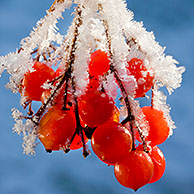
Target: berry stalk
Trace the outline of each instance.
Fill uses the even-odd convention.
[[[127,117],[120,123],[124,125],[125,124],[128,122],[130,123],[130,129],[132,137],[132,150],[134,150],[136,149],[135,146],[134,127],[133,129],[135,122],[135,118],[133,114],[132,113],[131,105],[128,96],[128,94],[125,88],[113,63],[113,58],[111,38],[109,31],[109,25],[107,20],[103,20],[103,23],[105,28],[105,32],[107,40],[109,56],[110,58],[110,68],[111,74],[112,72],[114,76],[117,81],[119,87],[121,91],[123,98],[124,99],[127,110]],[[144,151],[147,152],[147,146],[145,140],[145,138],[141,132],[141,131],[138,126],[138,131],[142,140],[143,144]],[[99,11],[102,12],[103,10],[103,8],[101,4],[99,4]]]

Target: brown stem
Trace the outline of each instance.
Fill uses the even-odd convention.
[[[109,52],[109,56],[111,60],[110,61],[110,69],[114,76],[117,81],[118,84],[122,94],[128,112],[128,116],[127,117],[130,123],[130,129],[132,137],[132,150],[135,150],[135,145],[134,134],[133,125],[135,118],[132,114],[131,106],[129,101],[127,92],[120,78],[118,73],[113,64],[113,56],[112,52],[111,37],[109,33],[109,29],[108,22],[105,20],[103,20],[104,25],[105,27],[105,31],[107,39],[108,46]],[[102,11],[102,6],[100,6],[100,10]]]
[[[127,117],[120,123],[124,125],[125,124],[128,122],[130,122],[130,129],[132,136],[132,150],[135,150],[135,143],[134,130],[135,118],[133,114],[132,115],[131,104],[129,100],[128,95],[128,94],[123,84],[122,80],[121,80],[117,71],[113,63],[113,57],[111,41],[111,37],[109,31],[109,27],[108,22],[107,20],[103,20],[103,23],[105,27],[105,31],[107,40],[109,53],[110,61],[110,67],[111,73],[113,73],[115,78],[117,81],[119,87],[121,91],[123,99],[124,99],[127,110]],[[138,130],[143,143],[144,151],[147,152],[147,147],[146,143],[145,138],[142,133],[140,128],[138,126]],[[103,12],[103,8],[101,4],[99,4],[99,11],[102,12]],[[133,39],[132,40],[135,44],[135,40]]]
[[[97,127],[93,127],[93,128],[86,126],[84,129],[85,134],[88,139],[91,139],[94,132]]]
[[[63,0],[55,0],[51,6],[48,11],[51,12],[52,12],[56,9],[54,7],[56,3],[63,3],[65,1]]]
[[[135,150],[135,144],[134,131],[133,126],[135,118],[133,114],[132,113],[130,102],[128,98],[127,92],[118,74],[113,65],[112,63],[111,65],[111,71],[113,72],[114,76],[116,79],[120,89],[125,102],[126,108],[127,108],[127,112],[128,116],[127,117],[123,122],[123,123],[127,121],[130,122],[130,129],[132,137],[132,149]]]
[[[87,151],[84,138],[83,133],[84,128],[81,125],[80,119],[79,116],[78,102],[76,94],[76,88],[75,81],[74,77],[71,76],[72,70],[72,66],[75,60],[75,54],[77,39],[79,34],[78,29],[82,23],[82,19],[81,14],[82,12],[79,6],[78,5],[76,12],[77,10],[77,17],[76,26],[74,32],[74,37],[72,41],[72,45],[70,55],[70,61],[68,65],[69,67],[69,71],[67,75],[65,91],[64,100],[64,105],[63,109],[68,109],[66,108],[67,96],[68,82],[71,77],[73,91],[75,106],[76,127],[76,129],[65,151],[66,152],[70,151],[70,146],[74,139],[76,134],[78,134],[81,138],[83,146],[83,156],[86,157],[89,155],[89,152]]]
[[[48,104],[52,101],[56,93],[62,86],[66,80],[68,78],[66,78],[68,73],[67,73],[69,70],[65,72],[61,78],[60,82],[58,84],[51,93],[47,100],[46,101],[39,109],[35,115],[33,116],[33,120],[36,120],[34,121],[39,122],[40,119],[44,113]]]
[[[46,53],[43,53],[42,55],[45,61],[47,61],[47,58]]]
[[[64,97],[64,101],[62,110],[69,110],[71,109],[67,108],[67,95],[68,89],[68,85],[69,77],[66,81],[65,90]]]
[[[83,148],[83,156],[86,157],[90,154],[89,153],[86,149],[86,147],[84,139],[83,132],[84,128],[81,125],[79,115],[78,102],[76,94],[75,95],[76,91],[75,79],[73,76],[71,80],[72,81],[73,95],[74,95],[75,109],[76,125],[76,133],[79,134],[82,140]],[[74,37],[72,46],[73,48],[71,53],[70,54],[71,64],[73,64],[75,59],[75,55],[76,45],[77,39],[79,34],[78,29],[82,23],[82,19],[81,14],[82,12],[79,5],[77,8],[77,16],[78,14],[76,25],[77,23],[77,25],[74,32]],[[72,140],[73,142],[73,137]]]
[[[71,76],[72,68],[72,64],[74,63],[75,57],[76,44],[78,33],[79,35],[78,30],[79,26],[82,24],[81,15],[81,11],[79,5],[76,10],[77,16],[75,23],[76,25],[74,31],[74,39],[73,37],[70,53],[70,57],[67,65],[68,67],[67,71],[62,75],[61,79],[58,83],[58,84],[51,93],[49,97],[46,101],[39,109],[36,114],[32,116],[32,120],[36,123],[39,122],[40,119],[44,113],[48,104],[53,100],[53,98],[58,90],[61,88],[65,81],[67,82]],[[55,3],[59,1],[54,2]]]
[[[18,54],[24,49],[22,48],[21,47],[18,51]]]
[[[26,109],[28,105],[32,102],[32,100],[28,100],[23,103],[23,108]]]
[[[38,53],[37,52],[36,61],[39,61],[40,59],[40,54]]]
[[[73,76],[72,79],[72,84],[74,96],[75,108],[76,125],[76,133],[79,134],[80,138],[81,137],[83,148],[83,155],[85,158],[89,155],[89,151],[87,151],[85,142],[84,138],[83,133],[84,128],[81,125],[80,119],[79,117],[79,113],[78,102],[76,94],[75,96],[76,90],[75,81],[73,80],[75,80]]]
[[[63,77],[63,74],[60,75],[52,80],[50,81],[48,81],[48,83],[53,85],[53,84],[61,78]]]
[[[32,116],[34,113],[32,109],[32,100],[29,104],[29,109],[27,114],[30,116]]]
[[[38,49],[36,49],[30,53],[31,55],[38,52]],[[20,49],[22,49],[21,47]]]
[[[137,129],[138,127],[138,132],[142,141],[143,146],[143,150],[147,153],[149,152],[147,148],[147,144],[145,138],[145,137],[142,132],[142,131],[138,126]]]

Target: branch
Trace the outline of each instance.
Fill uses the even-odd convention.
[[[65,1],[63,0],[55,0],[51,6],[48,11],[51,12],[53,12],[55,9],[55,4],[58,3],[63,3]]]

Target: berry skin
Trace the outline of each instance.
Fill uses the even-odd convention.
[[[53,107],[48,110],[48,112],[43,116],[44,117],[40,120],[38,134],[39,132],[39,138],[46,150],[59,150],[62,148],[66,147],[67,144],[73,135],[75,131],[75,121],[71,111],[64,111],[55,107]]]
[[[92,76],[97,77],[101,75],[102,75],[108,71],[110,67],[109,63],[110,61],[107,54],[103,51],[99,50],[97,50],[91,54],[91,60],[89,64],[89,74]]]
[[[132,138],[130,133],[129,130],[122,125],[118,123],[113,121],[110,121],[106,123],[97,127],[92,137],[91,142],[92,148],[95,153],[99,158],[99,159],[108,164],[114,164],[114,163],[122,160],[127,157],[128,153],[131,151],[132,147]]]
[[[131,76],[132,74],[135,78],[137,83],[137,87],[135,91],[135,98],[143,97],[148,90],[150,90],[153,85],[153,83],[154,77],[153,72],[147,70],[143,63],[143,60],[136,58],[132,58],[128,63],[127,69],[129,70]]]
[[[157,146],[155,146],[153,147],[151,152],[149,152],[149,154],[153,162],[154,166],[154,173],[151,180],[150,179],[149,183],[153,183],[157,181],[163,176],[165,169],[166,165],[166,161],[163,153]]]
[[[156,146],[152,147],[147,147],[149,152],[150,153],[148,153],[151,158],[154,165],[154,172],[152,177],[150,181],[149,182],[149,183],[153,183],[157,181],[163,176],[165,170],[166,164],[166,162],[163,152]],[[143,151],[143,146],[141,143],[136,149],[140,151]]]
[[[98,91],[92,92],[94,91],[89,91],[80,97],[80,98],[78,103],[80,112],[80,116],[84,123],[85,123],[90,127],[95,127],[102,124],[106,122],[112,117],[114,108],[114,102],[113,100],[109,98],[109,96],[105,93]]]
[[[60,67],[58,67],[55,73],[56,74],[56,78],[57,77],[61,75],[62,75],[63,71],[64,70]]]
[[[90,77],[89,82],[87,86],[87,90],[90,91],[97,91],[100,86],[100,83],[98,78],[93,78],[95,77],[91,78]]]
[[[128,157],[124,160],[115,164],[114,171],[115,176],[119,183],[124,186],[132,189],[136,191],[141,187],[147,184],[151,179],[153,175],[154,170],[154,166],[151,158],[148,154],[143,151],[139,151],[138,150],[134,151],[131,151],[128,155]]]
[[[82,148],[83,145],[81,137],[77,134],[76,134],[74,139],[73,140],[73,141],[70,146],[71,151],[72,150],[76,150]],[[88,138],[86,137],[84,132],[83,133],[85,145],[88,141]]]
[[[148,135],[146,138],[147,141],[151,141],[151,144],[152,146],[160,144],[164,142],[168,137],[170,129],[169,128],[168,124],[163,115],[163,112],[147,106],[142,108],[143,113],[145,116],[145,117],[149,124],[150,128],[149,133],[148,131]]]
[[[25,73],[24,78],[22,82],[22,92],[28,101],[29,100],[41,101],[41,97],[42,93],[45,89],[44,90],[41,86],[48,80],[51,80],[55,78],[55,73],[53,69],[47,66],[47,65],[40,62],[35,62],[35,63],[32,68],[34,69],[34,71]]]

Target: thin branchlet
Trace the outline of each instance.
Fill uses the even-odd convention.
[[[111,37],[109,31],[109,25],[107,20],[103,20],[103,24],[105,29],[106,39],[107,37],[107,43],[110,60],[110,68],[111,74],[112,72],[114,76],[117,81],[119,87],[121,91],[122,95],[123,98],[127,109],[127,117],[120,123],[123,124],[123,125],[129,122],[130,124],[130,129],[132,137],[132,150],[135,150],[135,141],[134,132],[135,118],[133,114],[132,113],[131,105],[128,96],[128,94],[117,71],[115,68],[114,64],[113,60],[114,61],[113,57],[112,48]],[[147,146],[145,140],[145,138],[141,132],[141,131],[139,128],[138,131],[140,134],[141,139],[142,139],[144,151],[147,152]],[[99,11],[102,12],[103,12],[103,8],[101,4],[99,4]]]
[[[66,82],[65,92],[64,99],[64,104],[63,109],[67,109],[66,105],[67,103],[67,98],[68,82],[71,77],[71,83],[73,90],[73,96],[75,104],[75,111],[76,125],[76,129],[65,151],[66,152],[68,152],[71,144],[72,143],[74,139],[76,134],[78,134],[81,138],[81,139],[83,146],[83,156],[86,157],[90,154],[89,153],[86,148],[83,132],[84,128],[81,125],[80,119],[79,116],[78,102],[76,94],[76,86],[74,77],[72,75],[73,70],[73,66],[75,59],[75,52],[77,47],[76,46],[77,41],[79,34],[79,28],[82,23],[82,19],[81,15],[82,11],[80,7],[80,5],[77,6],[76,12],[77,16],[75,24],[76,24],[74,31],[74,39],[73,37],[72,44],[70,54],[70,58],[68,66],[69,68],[68,76]]]

